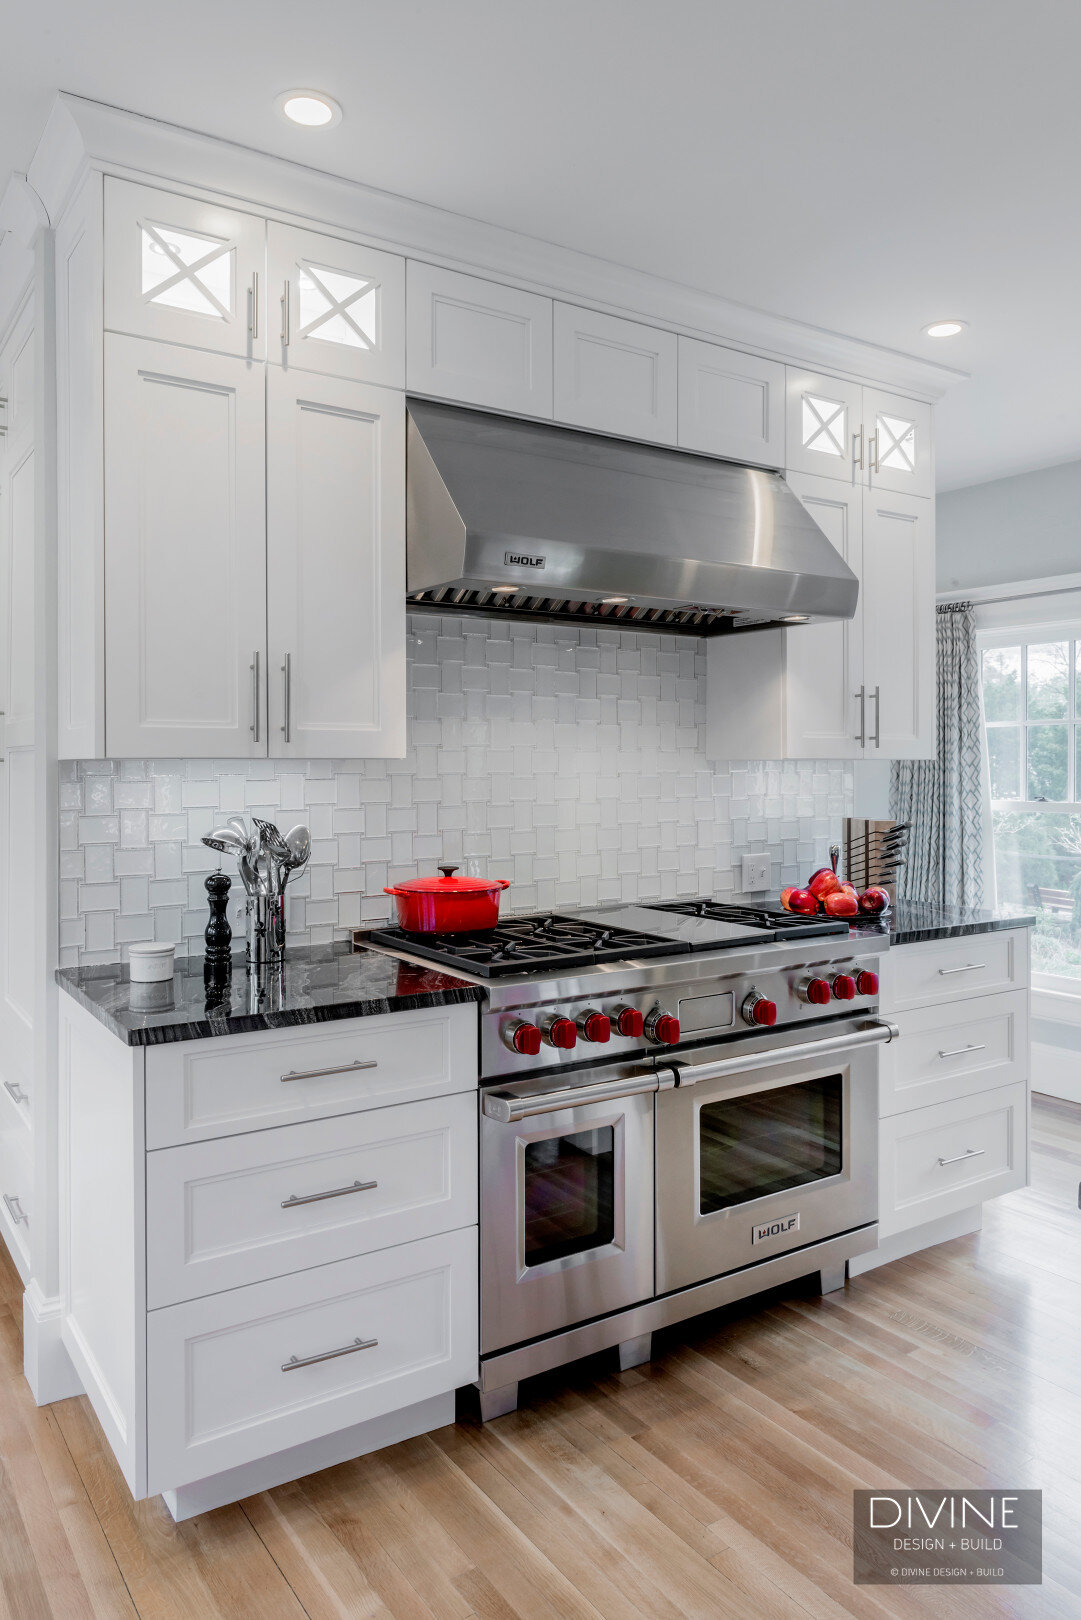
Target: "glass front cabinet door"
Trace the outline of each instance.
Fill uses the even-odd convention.
[[[271,222],[268,227],[269,317],[273,328],[268,351],[270,359],[285,366],[399,388],[405,383],[405,260],[400,257],[306,230]]]
[[[266,355],[264,314],[265,223],[262,218],[229,208],[107,177],[105,181],[105,329],[261,361]]]

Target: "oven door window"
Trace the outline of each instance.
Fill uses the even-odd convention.
[[[613,1243],[616,1163],[615,1129],[611,1125],[531,1142],[524,1148],[524,1189],[523,1206],[525,1266],[532,1267]]]
[[[699,1122],[700,1212],[707,1214],[840,1174],[842,1167],[842,1075],[833,1075],[702,1105]]]

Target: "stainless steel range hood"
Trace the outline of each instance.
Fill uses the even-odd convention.
[[[557,427],[409,399],[407,453],[407,593],[410,604],[421,609],[590,623],[707,635],[810,620],[851,618],[856,607],[859,582],[778,473]]]

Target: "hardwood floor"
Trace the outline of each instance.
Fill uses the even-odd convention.
[[[0,1615],[29,1620],[141,1616],[148,1620],[466,1620],[564,1620],[803,1619],[822,1616],[1081,1616],[1081,1214],[1081,1107],[1039,1098],[1033,1108],[1033,1186],[987,1207],[984,1231],[864,1275],[826,1299],[793,1288],[762,1297],[753,1313],[721,1312],[658,1336],[653,1363],[622,1375],[600,1358],[527,1386],[525,1409],[482,1428],[471,1420],[176,1526],[159,1499],[133,1505],[85,1399],[36,1408],[21,1374],[21,1287],[0,1245]],[[1044,1587],[1031,1589],[854,1587],[851,1580],[851,1491],[859,1486],[1035,1486],[1044,1489]]]

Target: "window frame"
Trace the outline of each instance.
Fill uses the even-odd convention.
[[[1081,682],[1078,678],[1081,655],[1081,619],[981,630],[977,632],[977,649],[979,661],[981,709],[985,736],[993,729],[1018,728],[1021,736],[1020,773],[1019,784],[1028,787],[1028,731],[1030,726],[1065,725],[1067,734],[1067,791],[1073,790],[1073,797],[1062,800],[1042,799],[989,799],[992,814],[998,811],[1025,811],[1034,813],[1081,814]],[[1027,650],[1030,646],[1065,641],[1073,647],[1073,655],[1069,660],[1066,716],[1059,719],[1028,720]],[[1021,714],[1017,720],[988,721],[983,702],[983,656],[986,649],[1020,647],[1022,657]],[[988,762],[988,791],[990,795],[990,751],[985,749]]]

